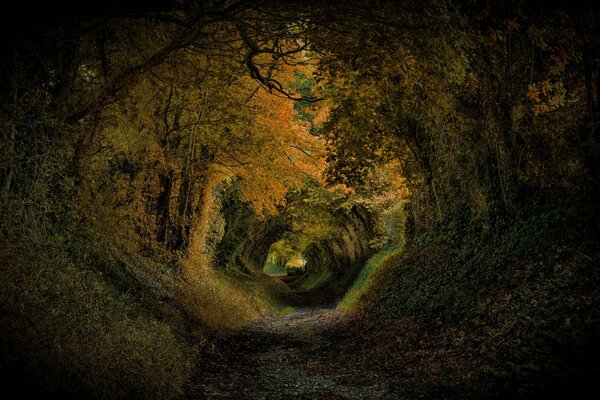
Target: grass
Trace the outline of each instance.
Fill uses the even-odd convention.
[[[183,393],[194,364],[194,345],[183,338],[174,323],[160,318],[133,292],[123,291],[106,272],[100,271],[92,265],[73,259],[67,247],[44,245],[43,254],[27,253],[29,242],[25,247],[15,249],[20,255],[3,260],[0,272],[0,334],[1,368],[6,384],[21,393],[37,394],[47,397],[126,398],[176,398]],[[115,260],[94,260],[94,263],[111,263]]]
[[[18,393],[47,398],[131,399],[175,399],[184,396],[197,365],[200,350],[212,347],[210,337],[243,325],[276,311],[287,289],[279,279],[228,273],[209,267],[193,256],[181,263],[171,254],[142,255],[134,244],[123,242],[116,235],[105,241],[102,237],[87,238],[84,231],[75,236],[37,235],[37,239],[16,234],[1,241],[0,253],[0,375],[4,384]]]
[[[212,331],[219,333],[232,330],[274,313],[288,292],[287,288],[279,279],[266,276],[254,276],[232,271],[227,272],[195,265],[196,266],[186,268],[186,277],[185,282],[178,291],[177,301],[188,314]],[[193,259],[187,262],[193,264]]]
[[[277,263],[270,261],[272,260],[267,260],[264,267],[263,272],[266,274],[274,276],[285,275],[287,275],[287,269],[284,264],[283,266],[281,263]]]
[[[328,268],[322,268],[316,271],[311,271],[300,276],[297,280],[293,282],[292,287],[304,291],[308,291],[313,290],[318,288],[322,288],[326,286],[335,280],[333,274]]]
[[[295,311],[294,307],[288,306],[290,307],[286,307],[274,314],[275,317],[282,317],[291,313]]]
[[[338,309],[346,312],[355,311],[369,298],[373,298],[379,289],[383,285],[390,279],[396,266],[389,261],[401,253],[404,247],[406,239],[404,231],[405,227],[405,217],[404,210],[405,202],[401,202],[387,210],[383,215],[383,221],[384,229],[388,244],[382,249],[370,258],[360,272],[352,285],[338,304]]]
[[[399,247],[391,246],[383,249],[370,258],[350,288],[338,304],[337,309],[344,311],[351,311],[359,307],[362,301],[370,296],[381,286],[381,282],[386,280],[390,275],[395,266],[388,261],[394,256],[398,254],[403,250]]]

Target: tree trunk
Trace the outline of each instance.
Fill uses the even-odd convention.
[[[13,104],[12,117],[10,123],[10,132],[7,139],[9,140],[9,147],[8,152],[11,156],[14,150],[14,146],[16,137],[17,111],[17,92],[15,89],[13,99]],[[9,160],[10,164],[8,167],[4,188],[5,192],[7,193],[11,190],[11,185],[14,173],[14,160]]]
[[[157,201],[157,240],[169,247],[170,209],[171,194],[173,185],[173,177],[171,171],[167,174],[159,177],[162,189]]]
[[[594,101],[593,88],[592,65],[591,65],[589,44],[585,43],[583,47],[584,81],[586,90],[586,94],[588,113],[589,128],[584,130],[582,143],[583,145],[585,166],[588,171],[592,186],[592,191],[595,192],[599,185],[598,178],[599,180],[600,170],[597,147],[598,143],[596,136],[597,132],[596,125],[596,106]]]

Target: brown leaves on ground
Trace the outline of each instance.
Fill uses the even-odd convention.
[[[308,398],[317,399],[344,398],[348,399],[363,398],[419,398],[423,397],[465,398],[464,387],[478,374],[481,357],[476,344],[477,332],[456,326],[446,325],[439,319],[427,325],[413,317],[376,321],[363,314],[351,316],[325,309],[298,309],[284,317],[267,319],[220,341],[219,345],[223,351],[223,358],[217,363],[205,358],[199,369],[196,390],[206,397],[259,399],[264,398]]]

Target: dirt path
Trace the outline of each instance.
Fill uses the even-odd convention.
[[[328,333],[332,325],[337,323],[339,316],[331,307],[298,307],[284,316],[268,318],[246,328],[222,340],[217,346],[225,351],[221,362],[202,366],[202,377],[197,389],[197,398],[264,399],[373,399],[383,398],[385,390],[379,386],[377,377],[369,376],[369,371],[361,371],[347,366],[334,348],[334,339]]]

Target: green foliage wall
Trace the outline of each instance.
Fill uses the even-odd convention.
[[[521,1],[499,2],[426,1],[417,3],[381,3],[371,7],[363,22],[367,24],[361,37],[349,41],[346,35],[356,21],[350,16],[335,20],[335,30],[318,29],[313,40],[325,49],[319,72],[330,91],[330,117],[321,130],[329,144],[328,167],[330,180],[359,188],[367,186],[370,172],[391,160],[397,160],[411,192],[411,229],[429,230],[450,220],[461,226],[477,226],[484,230],[513,216],[521,199],[548,187],[586,187],[589,194],[598,190],[598,102],[596,90],[599,80],[597,59],[600,49],[598,38],[588,34],[598,28],[591,2],[582,7]]]

